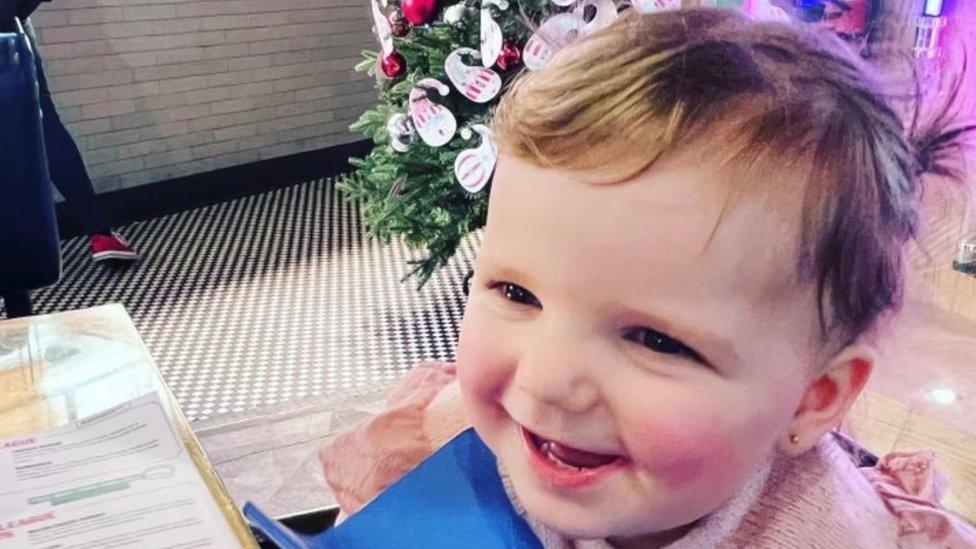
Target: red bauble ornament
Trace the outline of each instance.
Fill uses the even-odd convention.
[[[406,69],[406,60],[399,52],[394,50],[387,56],[380,58],[379,63],[381,70],[386,77],[393,79],[403,75]]]
[[[415,26],[427,24],[433,21],[437,14],[438,8],[438,0],[402,0],[400,6],[406,20]]]
[[[409,33],[410,27],[407,23],[402,13],[397,10],[395,10],[389,14],[388,19],[391,27],[391,31],[394,36],[402,38]]]
[[[511,43],[504,43],[496,63],[503,70],[508,70],[517,67],[521,62],[521,53],[517,46]]]

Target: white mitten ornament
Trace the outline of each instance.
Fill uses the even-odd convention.
[[[675,10],[681,8],[682,0],[630,0],[631,5],[638,13],[649,13],[666,10]]]
[[[481,57],[477,50],[463,47],[455,50],[445,59],[445,70],[448,77],[457,89],[470,100],[476,103],[484,103],[494,98],[499,92],[502,84],[501,77],[493,70],[489,68],[467,66],[462,59],[462,54],[469,54],[476,58]]]
[[[394,48],[392,38],[392,29],[388,18],[383,13],[377,0],[371,0],[371,7],[376,33],[380,43],[383,57],[389,56],[393,52]]]
[[[504,10],[508,8],[508,4],[507,0],[483,0],[480,12],[480,49],[483,67],[492,67],[496,62],[501,52],[503,41],[502,32],[500,26],[491,16],[488,6],[490,4],[496,5],[500,10]]]
[[[457,179],[462,186],[471,193],[475,193],[483,189],[490,179],[495,167],[497,159],[497,149],[494,143],[491,130],[483,124],[476,124],[469,128],[464,128],[461,132],[461,136],[468,141],[472,136],[472,129],[481,136],[481,143],[477,148],[463,150],[456,158],[454,166],[454,171]]]
[[[583,21],[584,16],[584,12],[587,6],[592,6],[596,9],[595,16],[587,23],[585,23],[581,30],[582,34],[587,35],[612,24],[618,17],[617,7],[613,0],[583,0],[574,8],[573,13]]]
[[[449,93],[450,89],[447,85],[434,78],[424,78],[416,83],[409,95],[409,112],[417,132],[425,143],[433,147],[441,147],[452,139],[456,131],[457,124],[453,113],[448,109],[429,100],[427,94],[431,88],[436,89],[440,95],[445,96]]]
[[[585,24],[580,16],[572,12],[556,14],[545,21],[528,40],[523,49],[523,62],[528,70],[539,70],[546,65],[555,53],[577,38]]]

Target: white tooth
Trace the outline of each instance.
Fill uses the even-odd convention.
[[[559,459],[557,456],[550,451],[549,450],[546,454],[547,459],[561,468],[569,470],[574,470],[578,472],[582,470],[582,469],[568,464]]]

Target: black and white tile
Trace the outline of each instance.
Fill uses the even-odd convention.
[[[41,314],[116,302],[125,306],[188,418],[196,420],[278,406],[310,396],[389,383],[423,360],[452,360],[463,307],[463,280],[469,269],[478,243],[477,234],[465,240],[455,259],[418,292],[416,280],[401,281],[409,270],[408,261],[422,256],[399,242],[384,244],[366,237],[356,204],[346,201],[328,178],[136,223],[119,229],[146,258],[124,270],[91,263],[86,239],[76,238],[63,242],[64,274],[60,283],[35,294],[36,313]]]

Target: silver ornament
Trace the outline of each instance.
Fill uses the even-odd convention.
[[[390,141],[390,145],[396,152],[407,152],[414,137],[415,131],[412,120],[407,116],[398,112],[388,120],[387,129]]]
[[[459,3],[450,6],[443,11],[443,21],[451,25],[455,25],[461,22],[467,15],[469,11],[463,3]]]

